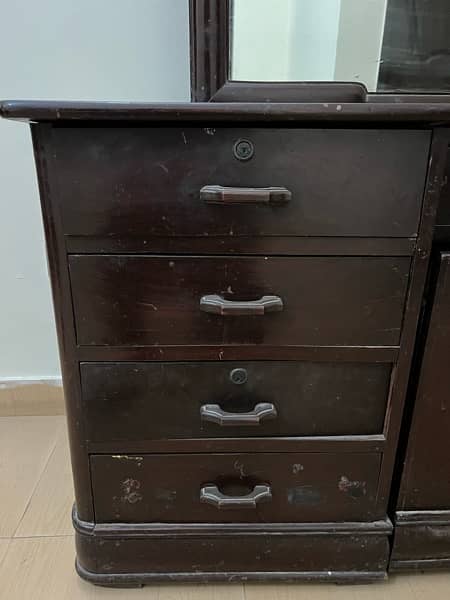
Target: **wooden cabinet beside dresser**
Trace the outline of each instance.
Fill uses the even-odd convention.
[[[446,163],[445,173],[434,234],[432,255],[416,352],[410,389],[411,410],[406,412],[404,422],[404,439],[400,447],[398,470],[400,485],[394,521],[395,531],[390,569],[397,571],[419,569],[450,569],[450,471],[448,462],[450,454],[450,373],[449,365],[450,347],[450,156]]]
[[[156,580],[317,579],[337,581],[384,578],[392,529],[387,508],[416,330],[428,266],[433,226],[447,146],[437,125],[449,118],[446,106],[384,102],[356,104],[270,104],[120,105],[4,102],[2,116],[31,120],[43,211],[67,405],[76,499],[73,517],[76,534],[78,573],[97,584],[136,585]]]

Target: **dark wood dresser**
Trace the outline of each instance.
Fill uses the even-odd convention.
[[[392,526],[387,514],[394,465],[447,150],[447,137],[440,127],[450,120],[449,104],[388,102],[382,99],[361,103],[294,104],[233,103],[165,105],[3,102],[3,117],[30,120],[37,164],[65,388],[76,499],[73,520],[76,531],[78,572],[82,577],[102,585],[137,585],[158,580],[315,579],[350,581],[384,578],[389,560]]]
[[[433,241],[433,247],[428,282],[424,299],[424,307],[417,342],[417,349],[410,389],[412,414],[405,413],[404,443],[400,445],[399,460],[399,470],[401,482],[395,513],[395,534],[390,569],[398,571],[402,570],[443,568],[450,569],[450,470],[449,466],[450,450],[450,157],[448,155]],[[404,454],[402,446],[407,450]]]

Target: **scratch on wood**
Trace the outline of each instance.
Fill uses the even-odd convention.
[[[148,302],[138,301],[137,304],[141,306],[152,308],[155,312],[156,311],[158,310],[157,306],[152,303]]]
[[[240,476],[240,478],[244,478],[245,476],[244,465],[237,460],[236,460],[233,465],[235,470],[239,472]]]
[[[112,455],[112,458],[115,459],[123,460],[138,461],[143,461],[143,457],[141,456],[134,456],[117,454],[116,455]]]

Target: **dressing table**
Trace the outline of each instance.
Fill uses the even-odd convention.
[[[368,95],[363,101],[289,103],[229,102],[157,105],[6,101],[0,107],[2,117],[30,121],[37,165],[66,398],[76,499],[73,517],[76,532],[77,569],[82,577],[102,585],[139,585],[156,580],[317,579],[336,581],[374,580],[385,576],[389,559],[392,524],[387,511],[416,334],[430,257],[434,224],[447,158],[450,107],[444,103],[374,102]],[[341,87],[343,98],[355,88]]]

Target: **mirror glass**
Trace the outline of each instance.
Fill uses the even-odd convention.
[[[230,79],[242,81],[350,81],[364,83],[369,91],[392,92],[450,92],[450,0],[230,0]]]

